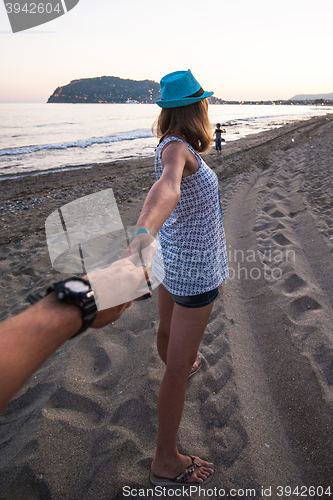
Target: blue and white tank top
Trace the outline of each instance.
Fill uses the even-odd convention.
[[[181,296],[188,296],[202,294],[215,288],[228,278],[228,267],[226,243],[220,204],[217,176],[206,164],[190,144],[177,137],[168,137],[162,141],[156,149],[155,162],[155,171],[157,180],[161,177],[163,170],[161,154],[164,146],[171,141],[182,141],[198,160],[199,168],[196,172],[181,179],[181,194],[179,202],[161,228],[159,234],[157,249],[153,263],[153,271],[156,277],[170,293]]]

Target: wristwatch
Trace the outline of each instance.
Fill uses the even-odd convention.
[[[89,281],[75,276],[51,285],[47,290],[46,295],[54,291],[58,299],[58,300],[67,304],[74,305],[80,309],[82,314],[82,326],[77,333],[72,336],[72,338],[83,332],[88,328],[89,328],[95,319],[97,314],[97,309],[95,292],[92,289]]]

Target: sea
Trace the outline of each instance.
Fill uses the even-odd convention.
[[[151,128],[159,113],[159,108],[153,104],[106,104],[14,103],[0,103],[0,180],[14,178],[18,176],[37,175],[49,172],[81,168],[91,168],[92,165],[120,160],[130,160],[136,158],[153,156],[158,141],[152,133]],[[226,129],[225,142],[233,141],[251,134],[278,127],[295,120],[305,120],[315,116],[321,116],[333,111],[333,107],[280,105],[209,105],[209,115],[213,131],[218,121]]]

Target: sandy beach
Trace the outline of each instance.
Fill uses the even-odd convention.
[[[219,177],[222,207],[230,265],[230,279],[222,286],[201,345],[203,367],[189,382],[178,445],[182,452],[197,455],[214,463],[216,474],[204,491],[179,492],[178,498],[287,498],[332,498],[333,490],[333,119],[331,115],[301,121],[225,144],[220,155],[212,149],[204,158]],[[154,451],[157,428],[156,404],[164,367],[155,348],[158,323],[157,291],[151,300],[134,303],[116,323],[99,330],[92,330],[64,345],[37,372],[9,405],[0,418],[0,500],[108,500],[130,498],[172,498],[172,493],[159,494],[149,483],[149,470]],[[45,219],[55,210],[77,198],[109,188],[113,189],[124,225],[135,225],[146,195],[155,180],[153,157],[98,165],[89,168],[0,181],[0,320],[27,308],[26,296],[33,291],[42,291],[61,276],[52,269],[45,238]],[[288,486],[300,494],[288,495]]]

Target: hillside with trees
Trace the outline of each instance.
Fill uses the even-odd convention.
[[[80,79],[78,80],[73,80],[68,84],[57,88],[49,98],[47,103],[125,103],[128,101],[136,101],[140,103],[153,103],[160,98],[160,85],[154,81],[148,80],[139,81],[110,76],[103,76],[101,77]]]

